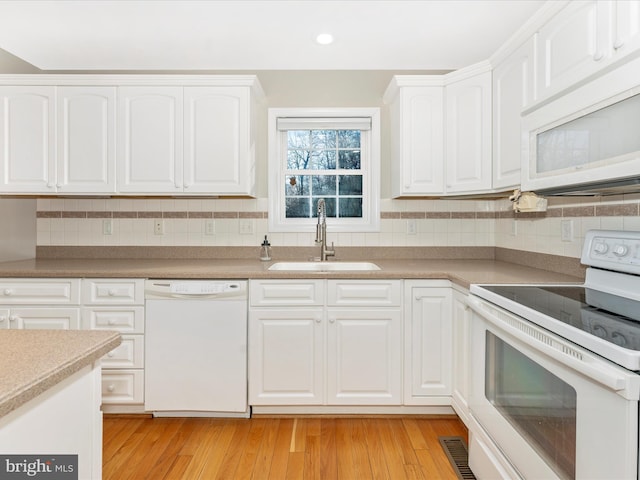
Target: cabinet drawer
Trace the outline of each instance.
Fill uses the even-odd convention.
[[[144,302],[144,279],[84,279],[82,282],[82,298],[84,304],[115,304],[122,305],[133,304],[142,305]]]
[[[143,368],[144,364],[144,337],[141,335],[122,335],[122,341],[120,345],[101,358],[101,365],[103,369],[120,369]]]
[[[267,281],[254,281],[250,282],[250,297],[252,306],[285,306],[321,305],[324,303],[323,286],[323,280],[304,280],[294,281],[288,280],[284,281],[272,280]]]
[[[84,329],[97,330],[111,330],[118,331],[122,333],[144,333],[144,307],[115,307],[88,307],[82,308],[82,321]]]
[[[80,279],[4,279],[0,283],[0,304],[26,304],[30,305],[39,304],[55,305],[64,304],[78,304],[80,297]]]
[[[333,306],[399,306],[401,302],[401,280],[371,280],[367,281],[349,280],[328,280],[328,305]]]
[[[143,403],[144,397],[144,375],[143,370],[102,370],[102,401],[106,404],[138,404]]]

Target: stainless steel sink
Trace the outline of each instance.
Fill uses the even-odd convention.
[[[304,271],[319,272],[342,271],[373,271],[380,270],[379,266],[370,262],[318,262],[308,261],[306,262],[277,262],[270,266],[268,270],[279,271]]]

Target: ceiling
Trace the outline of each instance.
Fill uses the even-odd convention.
[[[0,0],[0,48],[43,70],[105,71],[160,70],[453,70],[487,59],[544,4],[544,0],[393,0],[387,1],[353,0],[208,0],[192,1],[118,0],[112,1],[80,0],[14,1]],[[325,46],[315,43],[315,37],[325,31],[334,35],[334,43]]]

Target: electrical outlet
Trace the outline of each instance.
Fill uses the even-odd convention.
[[[207,219],[205,222],[205,235],[214,235],[215,233],[215,224],[213,219]]]
[[[252,219],[240,219],[239,224],[239,233],[242,234],[253,234],[254,232],[254,220]]]
[[[157,235],[164,235],[164,221],[161,219],[155,219],[154,222],[154,234]]]
[[[417,224],[416,219],[408,219],[407,222],[407,234],[410,235],[416,235],[417,233]]]
[[[103,235],[112,235],[113,231],[112,219],[104,219],[103,222]]]
[[[572,242],[574,239],[574,225],[573,220],[561,220],[561,241],[566,242]]]

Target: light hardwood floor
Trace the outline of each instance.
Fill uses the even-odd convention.
[[[438,440],[438,436],[460,436],[467,440],[467,431],[456,417],[383,417],[361,418],[297,417],[278,418],[256,417],[249,419],[154,418],[144,416],[127,417],[104,415],[103,480],[173,479],[196,480],[233,479],[278,480],[299,479],[338,480],[379,479],[400,480],[404,479],[453,480],[457,478]]]

